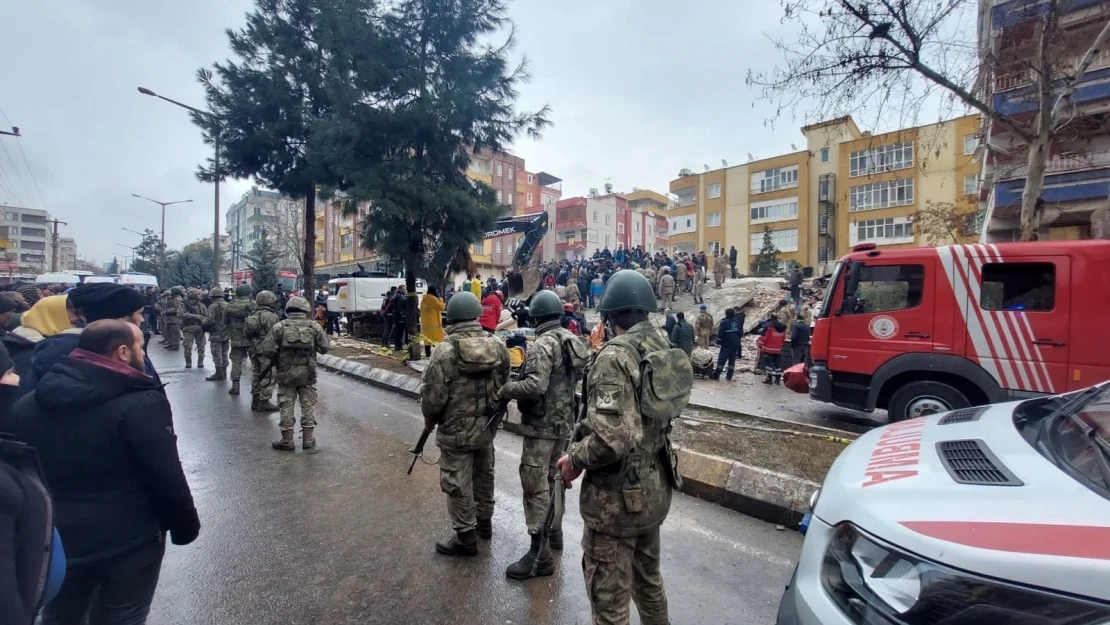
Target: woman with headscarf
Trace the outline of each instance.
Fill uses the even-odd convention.
[[[70,313],[67,309],[67,296],[60,295],[39,299],[21,318],[21,325],[4,338],[4,342],[15,365],[15,372],[20,376],[24,376],[29,371],[36,345],[46,338],[64,332],[73,330]]]

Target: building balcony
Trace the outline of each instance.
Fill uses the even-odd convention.
[[[686,196],[680,196],[675,203],[675,207],[685,207],[692,206],[697,204],[697,199],[696,195],[688,195]]]
[[[1046,204],[1061,204],[1087,200],[1105,202],[1107,198],[1107,190],[1110,185],[1110,161],[1103,165],[1088,169],[1074,170],[1064,170],[1060,173],[1046,175],[1041,197]],[[1005,216],[1020,207],[1025,178],[997,182],[994,186],[994,204],[996,216]]]
[[[1003,114],[1013,116],[1035,112],[1038,107],[1036,93],[1031,85],[1027,84],[1023,87],[995,93],[992,98],[992,105],[994,109]],[[1105,67],[1097,70],[1087,71],[1073,93],[1072,99],[1077,105],[1089,104],[1104,101],[1110,98],[1110,67]],[[1059,92],[1063,82],[1058,82],[1053,88],[1054,95]]]
[[[1068,172],[1073,172],[1110,167],[1110,149],[1093,152],[1065,155],[1055,155],[1047,161],[1045,171],[1047,175]],[[999,180],[1023,179],[1027,176],[1028,166],[1023,164],[1012,168],[999,166],[1000,170]]]

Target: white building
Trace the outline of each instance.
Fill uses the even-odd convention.
[[[48,221],[50,217],[46,210],[8,206],[0,206],[0,233],[7,229],[6,241],[10,242],[8,247],[2,251],[5,261],[11,265],[9,269],[16,270],[22,273],[41,273],[50,270],[51,241]]]
[[[261,230],[266,229],[271,239],[282,254],[280,265],[282,269],[299,269],[301,260],[292,245],[282,245],[283,239],[289,237],[292,228],[292,240],[296,239],[297,218],[303,214],[303,202],[286,197],[279,193],[252,187],[239,201],[229,207],[226,213],[226,226],[228,235],[227,248],[223,249],[225,241],[221,241],[221,253],[227,255],[225,264],[230,264],[231,272],[247,269],[249,264],[242,254],[249,253],[254,249],[255,241],[261,237]]]

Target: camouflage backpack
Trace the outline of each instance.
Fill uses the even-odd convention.
[[[643,354],[641,345],[636,341],[627,339],[628,335],[622,335],[609,341],[608,345],[616,345],[628,350],[639,363],[640,385],[637,391],[637,401],[642,418],[653,423],[654,429],[661,433],[669,427],[671,420],[679,416],[688,403],[691,394],[693,382],[693,372],[689,359],[683,351],[676,348],[662,349]]]
[[[477,407],[479,414],[490,414],[495,408],[498,400],[497,389],[504,380],[496,380],[494,373],[507,359],[507,349],[498,349],[500,341],[490,336],[483,335],[479,336],[462,337],[448,336],[446,340],[454,349],[457,369],[463,377],[473,381],[481,386],[480,401]]]
[[[262,315],[266,312],[270,311],[259,311],[252,313],[246,320],[244,330],[244,336],[249,340],[256,342],[265,338],[266,332],[262,323]]]
[[[315,350],[317,326],[315,322],[301,323],[292,323],[288,320],[282,324],[280,349],[284,352],[293,352],[302,357],[310,354]]]

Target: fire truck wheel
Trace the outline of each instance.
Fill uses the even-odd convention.
[[[891,398],[888,408],[888,414],[891,422],[899,421],[936,414],[970,406],[970,402],[964,394],[952,386],[941,382],[931,381],[918,381],[907,384],[896,391]]]

